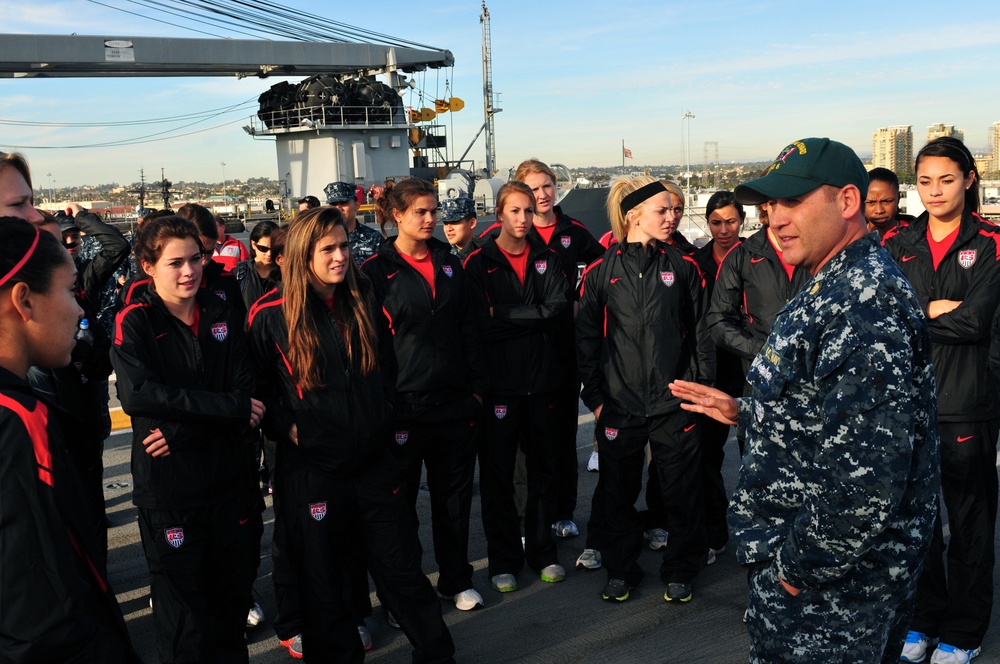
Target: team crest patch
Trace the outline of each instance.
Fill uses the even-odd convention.
[[[675,276],[673,272],[661,272],[661,281],[668,287],[672,287],[675,281]]]
[[[547,266],[547,261],[543,260],[535,261],[535,268],[538,273],[542,275],[546,272]]]
[[[395,431],[395,442],[400,446],[405,444],[408,440],[408,431]]]
[[[567,249],[571,246],[571,237],[565,235],[560,237],[560,242],[563,247]]]
[[[959,252],[958,261],[961,266],[966,269],[970,268],[975,264],[977,257],[977,251],[973,249],[974,250],[963,250]]]
[[[165,530],[165,538],[168,544],[173,548],[178,549],[184,544],[184,532],[183,528],[171,528]]]
[[[327,502],[321,502],[319,503],[313,503],[309,505],[310,515],[315,521],[322,521],[325,517],[327,513]]]
[[[618,430],[610,427],[605,427],[605,436],[608,441],[612,441],[616,439],[618,434]]]
[[[453,268],[449,265],[445,265],[441,267],[443,272],[447,277],[452,277],[453,275]]]
[[[502,420],[506,416],[507,412],[507,405],[497,405],[494,410],[496,418]]]
[[[228,334],[228,328],[227,323],[223,322],[212,324],[211,331],[212,335],[217,341],[222,342],[227,338]]]
[[[221,290],[216,290],[214,291],[217,296],[218,297],[224,301],[226,301],[227,300],[225,291]]]

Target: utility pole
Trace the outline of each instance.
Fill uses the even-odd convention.
[[[687,122],[687,158],[686,181],[686,193],[685,210],[689,206],[690,196],[690,182],[692,174],[690,170],[690,120],[696,116],[688,110],[682,118],[682,122],[686,120]]]

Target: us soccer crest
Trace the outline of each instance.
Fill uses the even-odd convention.
[[[507,412],[507,405],[496,405],[494,411],[495,409],[495,414],[496,418],[502,420],[506,416]]]
[[[315,521],[322,521],[325,517],[327,513],[327,502],[321,502],[319,503],[314,503],[309,505],[310,515]]]
[[[217,296],[218,297],[224,301],[226,301],[226,295],[225,291],[221,290],[216,290],[214,291]]]
[[[959,252],[958,261],[961,266],[966,269],[970,268],[975,264],[977,257],[977,251],[973,249],[974,250],[963,250]]]
[[[608,441],[613,441],[617,438],[618,430],[610,427],[605,427],[605,436]]]
[[[571,237],[565,235],[560,237],[560,242],[562,246],[566,249],[570,248],[571,242]]]
[[[441,267],[443,272],[447,277],[452,277],[453,275],[453,270],[451,266],[449,265],[445,265]]]
[[[401,446],[405,444],[408,440],[408,431],[395,431],[395,440],[397,444]]]
[[[171,528],[165,530],[165,538],[168,544],[173,548],[178,549],[184,544],[184,533],[183,528]]]
[[[660,272],[661,280],[667,287],[672,287],[675,281],[675,276],[673,272],[666,271],[666,272]]]
[[[220,342],[224,341],[228,335],[228,328],[227,323],[222,322],[211,325],[211,333],[216,340]]]
[[[538,274],[542,275],[546,272],[547,266],[547,261],[543,260],[535,261],[535,268]]]

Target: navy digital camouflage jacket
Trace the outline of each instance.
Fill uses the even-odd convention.
[[[927,552],[937,506],[940,482],[936,397],[928,327],[911,287],[873,233],[849,245],[830,260],[779,313],[769,337],[747,376],[753,394],[739,401],[739,425],[746,435],[747,451],[727,521],[738,545],[737,556],[742,564],[774,560],[779,576],[797,589],[840,583],[859,590],[897,588],[912,582]]]

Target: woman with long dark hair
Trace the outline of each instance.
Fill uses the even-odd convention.
[[[244,635],[248,603],[257,568],[262,527],[255,476],[246,447],[247,432],[259,423],[264,405],[252,397],[253,380],[241,315],[209,291],[202,288],[203,250],[196,225],[175,215],[146,221],[139,230],[135,247],[137,262],[151,281],[146,291],[118,314],[112,357],[122,409],[131,417],[133,436],[132,452],[133,500],[138,509],[140,533],[150,573],[151,600],[160,661],[246,662],[248,657]]]
[[[994,540],[997,510],[996,442],[998,433],[997,396],[988,363],[992,322],[1000,300],[1000,249],[995,226],[979,217],[979,176],[974,157],[960,140],[945,137],[929,142],[916,156],[917,191],[926,210],[907,228],[898,228],[886,234],[885,245],[914,288],[925,310],[933,344],[933,365],[938,394],[938,414],[941,443],[942,497],[948,516],[950,539],[946,547],[939,514],[929,554],[917,588],[915,611],[902,656],[903,661],[923,662],[928,650],[937,643],[930,660],[933,664],[962,664],[978,654],[990,622],[993,596]]]
[[[397,406],[394,416],[394,450],[407,470],[406,494],[415,513],[422,466],[426,466],[432,513],[434,550],[440,573],[437,589],[440,596],[453,599],[458,610],[472,610],[484,602],[472,584],[473,567],[468,561],[468,538],[476,455],[475,434],[485,388],[481,355],[477,348],[479,333],[470,298],[470,288],[458,257],[452,255],[449,245],[432,237],[436,222],[437,199],[433,187],[423,180],[409,179],[387,185],[376,204],[382,227],[394,226],[398,235],[385,239],[374,256],[366,261],[361,270],[372,282],[376,299],[388,319],[398,367],[396,382]]]
[[[268,408],[263,431],[279,444],[275,493],[281,498],[276,520],[282,522],[290,561],[297,574],[304,658],[319,662],[361,662],[365,658],[355,616],[357,590],[348,574],[354,569],[361,547],[367,547],[369,566],[381,599],[414,644],[414,662],[450,662],[455,649],[442,617],[440,603],[420,568],[421,550],[399,467],[386,458],[386,445],[392,438],[394,357],[387,338],[386,322],[372,296],[370,282],[360,274],[350,255],[347,230],[341,213],[333,207],[306,210],[291,223],[287,234],[281,289],[258,301],[248,324],[257,371],[258,391]]]

